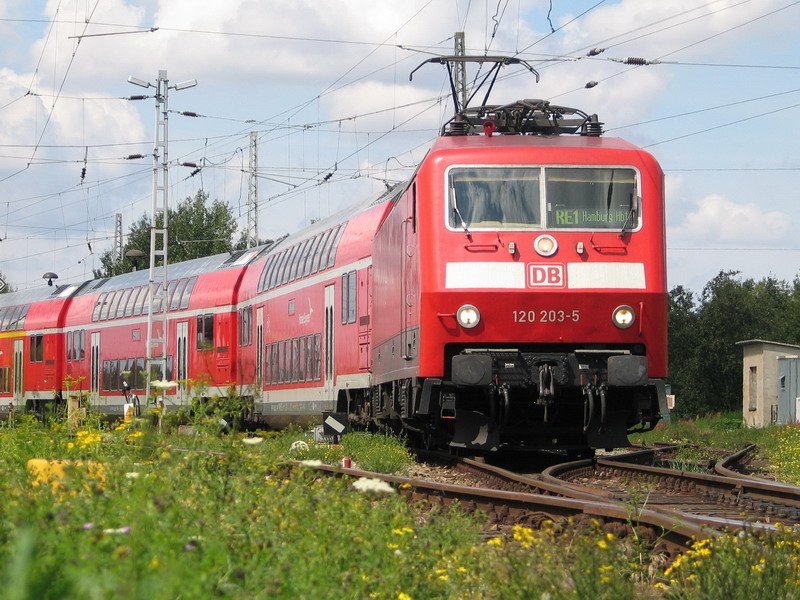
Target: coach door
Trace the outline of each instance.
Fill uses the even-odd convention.
[[[256,378],[257,390],[256,397],[260,400],[263,383],[264,348],[263,341],[264,317],[264,307],[259,307],[256,311]]]
[[[17,403],[23,402],[23,355],[24,339],[14,340],[14,352],[13,356],[14,374],[14,398]]]
[[[325,304],[324,359],[324,400],[331,402],[335,401],[334,394],[334,314],[335,285],[330,285],[325,287]]]
[[[90,395],[95,398],[99,397],[100,389],[100,332],[91,332],[90,349]]]
[[[177,393],[177,400],[179,404],[183,404],[186,397],[188,373],[188,321],[181,321],[176,323],[176,375],[178,384]]]

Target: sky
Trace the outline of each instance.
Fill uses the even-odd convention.
[[[773,0],[387,0],[0,0],[0,273],[17,290],[46,285],[41,274],[52,270],[63,284],[90,279],[102,252],[113,247],[117,213],[122,215],[122,232],[151,210],[153,185],[154,91],[128,84],[129,75],[153,84],[164,70],[171,86],[195,78],[198,86],[168,91],[169,202],[172,206],[200,190],[230,205],[241,230],[246,227],[251,132],[256,132],[259,238],[273,239],[380,193],[388,184],[407,179],[453,111],[446,74],[441,65],[425,65],[409,80],[410,72],[432,56],[454,54],[454,32],[464,31],[468,55],[513,55],[528,62],[542,75],[539,82],[522,67],[508,67],[494,89],[492,104],[537,97],[598,114],[609,136],[622,137],[654,154],[666,173],[668,287],[683,286],[697,292],[722,270],[738,270],[743,278],[794,280],[800,271],[800,186],[795,185],[800,165],[800,1]],[[479,73],[468,70],[469,83]]]

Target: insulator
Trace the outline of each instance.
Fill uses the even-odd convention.
[[[643,66],[650,64],[648,60],[644,58],[638,57],[628,57],[622,62],[625,64]]]
[[[196,163],[192,162],[184,162],[179,164],[182,166],[192,168],[198,168],[198,166]]]
[[[591,56],[596,56],[604,52],[606,48],[601,48],[597,47],[592,49],[588,52],[586,56],[593,57]]]
[[[602,135],[603,131],[602,129],[603,123],[599,121],[597,114],[592,114],[589,118],[583,125],[581,129],[581,135],[593,137],[598,137]]]
[[[129,100],[142,100],[147,99],[150,97],[146,95],[133,95],[128,97]]]
[[[132,155],[128,155],[125,159],[127,160],[131,160],[144,158],[146,157],[142,154],[130,154]]]
[[[327,182],[328,181],[332,178],[333,174],[333,172],[330,172],[323,177],[323,182]]]
[[[199,117],[200,115],[198,113],[190,111],[181,111],[179,114],[190,117]]]
[[[590,81],[585,84],[585,88],[590,89],[598,85],[598,82],[596,81]]]
[[[189,176],[192,177],[199,173],[201,169],[200,168],[196,168],[191,172]]]
[[[86,167],[83,167],[81,171],[81,177],[80,175],[81,182],[83,182],[85,178],[86,174]]]

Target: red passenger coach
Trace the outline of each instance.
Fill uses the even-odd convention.
[[[11,407],[24,407],[28,402],[36,410],[42,402],[51,400],[56,392],[61,389],[64,364],[60,359],[63,346],[63,323],[70,299],[78,286],[67,286],[45,287],[41,289],[0,294],[0,414],[7,414]]]
[[[261,393],[256,395],[255,410],[257,416],[275,427],[292,422],[318,421],[323,411],[338,409],[346,412],[348,403],[367,396],[370,386],[370,357],[372,328],[371,301],[372,242],[375,230],[383,218],[391,195],[390,191],[360,207],[322,221],[295,235],[284,238],[270,248],[267,254],[249,267],[243,279],[239,301],[240,321],[255,323],[255,344],[250,344],[250,328],[243,328],[245,341],[239,355],[242,388],[255,381]]]

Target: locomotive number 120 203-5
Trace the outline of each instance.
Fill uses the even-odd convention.
[[[578,323],[580,319],[580,311],[577,309],[530,309],[526,310],[514,310],[512,313],[514,323],[532,323],[536,322],[545,323],[566,323],[564,322]]]

